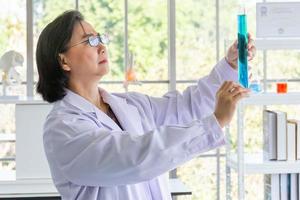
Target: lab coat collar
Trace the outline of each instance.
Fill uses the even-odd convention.
[[[103,89],[99,87],[99,92],[103,99],[103,101],[110,105],[110,106],[121,125],[123,129],[132,133],[139,134],[137,135],[143,134],[142,127],[139,117],[137,109],[133,106],[127,104],[126,99],[118,97],[107,92]],[[112,130],[121,130],[121,128],[108,116],[103,112],[99,109],[93,104],[88,101],[81,96],[66,88],[67,94],[64,99],[65,100],[72,105],[83,111],[95,113],[100,123]]]
[[[95,107],[92,103],[88,101],[84,98],[76,93],[68,89],[64,89],[66,90],[66,94],[63,100],[72,105],[83,111],[88,112],[94,112],[94,107]]]
[[[121,130],[119,126],[108,116],[102,111],[99,109],[93,104],[81,96],[68,89],[66,89],[67,94],[66,95],[64,98],[64,100],[73,106],[74,106],[80,110],[84,111],[85,112],[97,114],[96,115],[100,123],[106,127],[112,130]]]
[[[128,104],[125,98],[118,97],[114,95],[110,94],[103,89],[99,88],[100,93],[104,101],[110,105],[114,113],[124,130],[125,130],[133,134],[139,135],[143,134],[143,131],[141,123],[139,119],[140,119],[137,109],[133,106]]]

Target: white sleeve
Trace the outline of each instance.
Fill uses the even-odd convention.
[[[209,75],[199,80],[197,84],[189,87],[184,90],[182,94],[176,91],[172,91],[166,94],[162,97],[152,97],[138,93],[127,93],[123,94],[123,97],[126,98],[127,102],[139,108],[140,106],[144,111],[146,113],[152,113],[153,119],[157,127],[162,125],[179,124],[183,124],[188,123],[193,120],[201,119],[212,114],[214,110],[215,106],[215,99],[216,93],[219,88],[224,81],[228,80],[237,81],[237,71],[230,67],[226,60],[222,59],[213,69]]]
[[[152,179],[197,156],[202,152],[212,149],[225,143],[222,131],[213,115],[200,120],[194,121],[184,126],[162,126],[150,132],[140,136],[133,135],[127,132],[117,131],[109,131],[98,127],[91,121],[83,116],[76,116],[69,115],[65,116],[48,118],[44,128],[44,143],[47,156],[49,161],[57,167],[69,181],[79,185],[100,186],[110,186],[132,184]]]

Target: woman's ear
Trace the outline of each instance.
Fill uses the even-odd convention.
[[[63,54],[59,54],[59,58],[58,59],[61,66],[63,70],[67,71],[71,71],[71,69],[69,65],[68,64],[66,56]]]

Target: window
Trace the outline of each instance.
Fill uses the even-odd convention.
[[[1,93],[4,94],[5,92],[7,96],[18,95],[25,95],[26,93],[24,85],[20,87],[20,84],[16,83],[17,81],[20,83],[26,81],[26,53],[27,55],[26,48],[26,2],[19,0],[14,1],[8,4],[7,1],[2,0],[0,3],[1,8],[0,21],[1,32],[0,35],[0,50],[1,64],[0,68],[1,72],[1,79],[3,83],[1,87],[2,89]],[[10,80],[9,73],[14,70],[18,78]],[[14,63],[13,59],[14,60],[18,63]]]
[[[161,0],[148,1],[136,0],[129,1],[128,2],[128,47],[129,53],[133,54],[134,58],[134,67],[139,79],[142,80],[156,80],[156,81],[168,79],[168,55],[167,24],[167,1]]]
[[[201,77],[208,74],[215,64],[216,62],[216,26],[215,1],[205,0],[200,1],[198,0],[188,0],[183,3],[176,1],[176,66],[177,80],[197,80]]]
[[[34,59],[34,82],[36,83],[38,80],[38,74],[36,64],[35,55],[36,47],[38,39],[39,36],[44,27],[53,20],[60,14],[66,10],[71,9],[75,9],[75,1],[73,0],[65,0],[61,1],[57,0],[34,0],[33,3],[33,37]]]
[[[100,34],[103,33],[108,33],[111,41],[108,46],[110,63],[110,72],[103,80],[115,81],[119,81],[123,80],[124,68],[124,1],[120,0],[115,1],[105,0],[101,1],[93,0],[86,1],[79,1],[79,10],[84,16],[87,21],[91,23]]]
[[[13,1],[9,3],[4,0],[0,0],[0,6],[1,10],[0,15],[0,51],[1,91],[1,95],[13,96],[26,94],[26,86],[19,83],[26,81],[26,9],[26,2],[21,0]],[[12,136],[15,131],[14,118],[14,106],[10,105],[0,104],[0,139],[5,134]],[[6,170],[15,168],[14,155],[15,157],[15,147],[14,143],[8,142],[0,142],[0,169]],[[14,70],[19,80],[15,79],[10,79],[8,75],[10,70]]]

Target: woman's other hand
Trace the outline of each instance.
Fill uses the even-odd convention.
[[[227,62],[232,68],[237,69],[238,52],[238,48],[237,47],[238,44],[237,39],[229,48],[225,57],[225,58]],[[248,34],[248,47],[247,45],[248,53],[248,60],[251,61],[255,56],[256,52],[256,48],[254,44],[254,41],[251,35],[252,34]]]
[[[238,84],[232,81],[225,81],[218,91],[216,95],[216,105],[214,113],[217,120],[222,128],[226,125],[228,125],[232,119],[233,116],[235,111],[237,102],[241,99],[247,96],[248,96],[249,90],[244,88]]]

